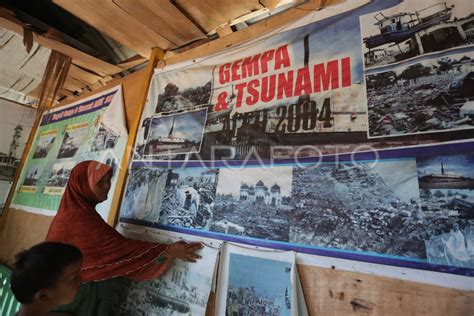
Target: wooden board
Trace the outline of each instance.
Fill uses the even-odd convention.
[[[114,2],[130,15],[143,23],[154,32],[159,34],[168,40],[176,46],[181,46],[193,41],[204,38],[207,38],[205,34],[184,15],[169,1],[130,0],[115,0]]]
[[[45,216],[14,209],[8,209],[6,225],[0,235],[0,261],[10,264],[14,263],[14,258],[17,253],[21,251],[29,248],[33,245],[43,241],[46,235],[53,218]]]
[[[299,265],[298,267],[305,296],[310,315],[382,315],[386,316],[395,315],[433,316],[460,315],[473,315],[474,309],[474,292],[464,291],[389,278],[336,270],[320,268],[312,266]]]
[[[228,23],[232,20],[253,11],[262,9],[265,7],[257,0],[244,0],[229,2],[230,1],[208,0],[176,0],[176,4],[184,10],[204,29],[209,32],[224,24]]]
[[[141,55],[148,58],[151,53],[151,48],[155,47],[159,47],[166,50],[175,47],[172,43],[146,26],[142,22],[137,20],[113,2],[108,0],[77,0],[73,1],[67,0],[54,0],[53,2],[84,21],[130,49],[135,51]]]

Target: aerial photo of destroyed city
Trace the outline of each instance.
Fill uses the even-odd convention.
[[[420,207],[417,167],[414,159],[397,161],[379,162],[373,167],[369,164],[349,165],[326,165],[313,169],[294,168],[292,198],[294,209],[290,226],[290,242],[343,249],[363,251],[413,258],[425,259],[427,255],[425,241],[436,235],[449,231],[457,225],[467,225],[468,221],[457,213],[453,213],[450,206],[442,203],[435,209],[425,204]]]
[[[394,136],[461,129],[474,128],[474,53],[470,52],[431,60],[425,60],[409,65],[391,69],[366,76],[368,104],[369,137],[377,137]]]
[[[291,275],[292,267],[291,263],[268,259],[230,253],[229,264],[229,281],[227,290],[226,307],[226,316],[243,315],[256,315],[287,316],[292,315],[291,297],[292,297]]]

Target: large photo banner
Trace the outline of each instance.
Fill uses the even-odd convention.
[[[473,5],[465,1],[422,1],[352,1],[312,13],[292,24],[216,55],[168,66],[155,72],[141,120],[120,215],[120,221],[220,239],[320,255],[465,275],[474,275],[474,184],[474,117],[473,106],[474,42]]]
[[[113,121],[109,118],[111,112],[123,114],[122,88],[119,86],[88,98],[59,108],[52,109],[44,113],[26,162],[18,183],[13,201],[12,207],[51,216],[55,214],[57,210],[71,171],[74,166],[83,160],[96,160],[107,164],[113,167],[115,172],[120,164],[128,137],[125,122],[125,116],[113,115]],[[106,201],[98,206],[99,213],[106,219],[111,203]]]
[[[0,99],[0,111],[2,114],[0,118],[0,127],[3,131],[0,135],[0,214],[2,213],[9,193],[13,182],[15,173],[19,164],[21,157],[35,118],[35,109],[14,103],[8,100]]]

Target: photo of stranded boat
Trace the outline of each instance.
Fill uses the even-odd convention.
[[[439,23],[449,20],[451,16],[452,7],[447,7],[446,3],[442,3],[444,8],[434,13],[424,17],[420,17],[422,12],[436,6],[441,4],[436,4],[419,11],[415,11],[415,13],[405,12],[395,14],[390,16],[386,16],[380,12],[373,17],[378,21],[374,24],[380,29],[380,34],[364,38],[363,41],[367,48],[371,49],[385,44],[392,43],[398,44],[410,38],[419,32]]]

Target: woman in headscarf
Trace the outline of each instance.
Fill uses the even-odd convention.
[[[179,242],[168,245],[128,239],[124,237],[106,223],[94,208],[97,204],[106,200],[110,189],[113,172],[112,168],[104,164],[94,161],[84,161],[75,166],[72,170],[56,216],[53,220],[45,240],[71,244],[79,248],[83,255],[83,267],[81,271],[82,282],[89,282],[80,293],[74,304],[58,311],[73,311],[78,315],[110,315],[110,293],[110,282],[94,282],[113,279],[121,276],[138,281],[152,279],[161,275],[170,267],[174,258],[179,258],[186,261],[194,262],[201,257],[193,252],[203,247],[200,243],[191,243]]]

